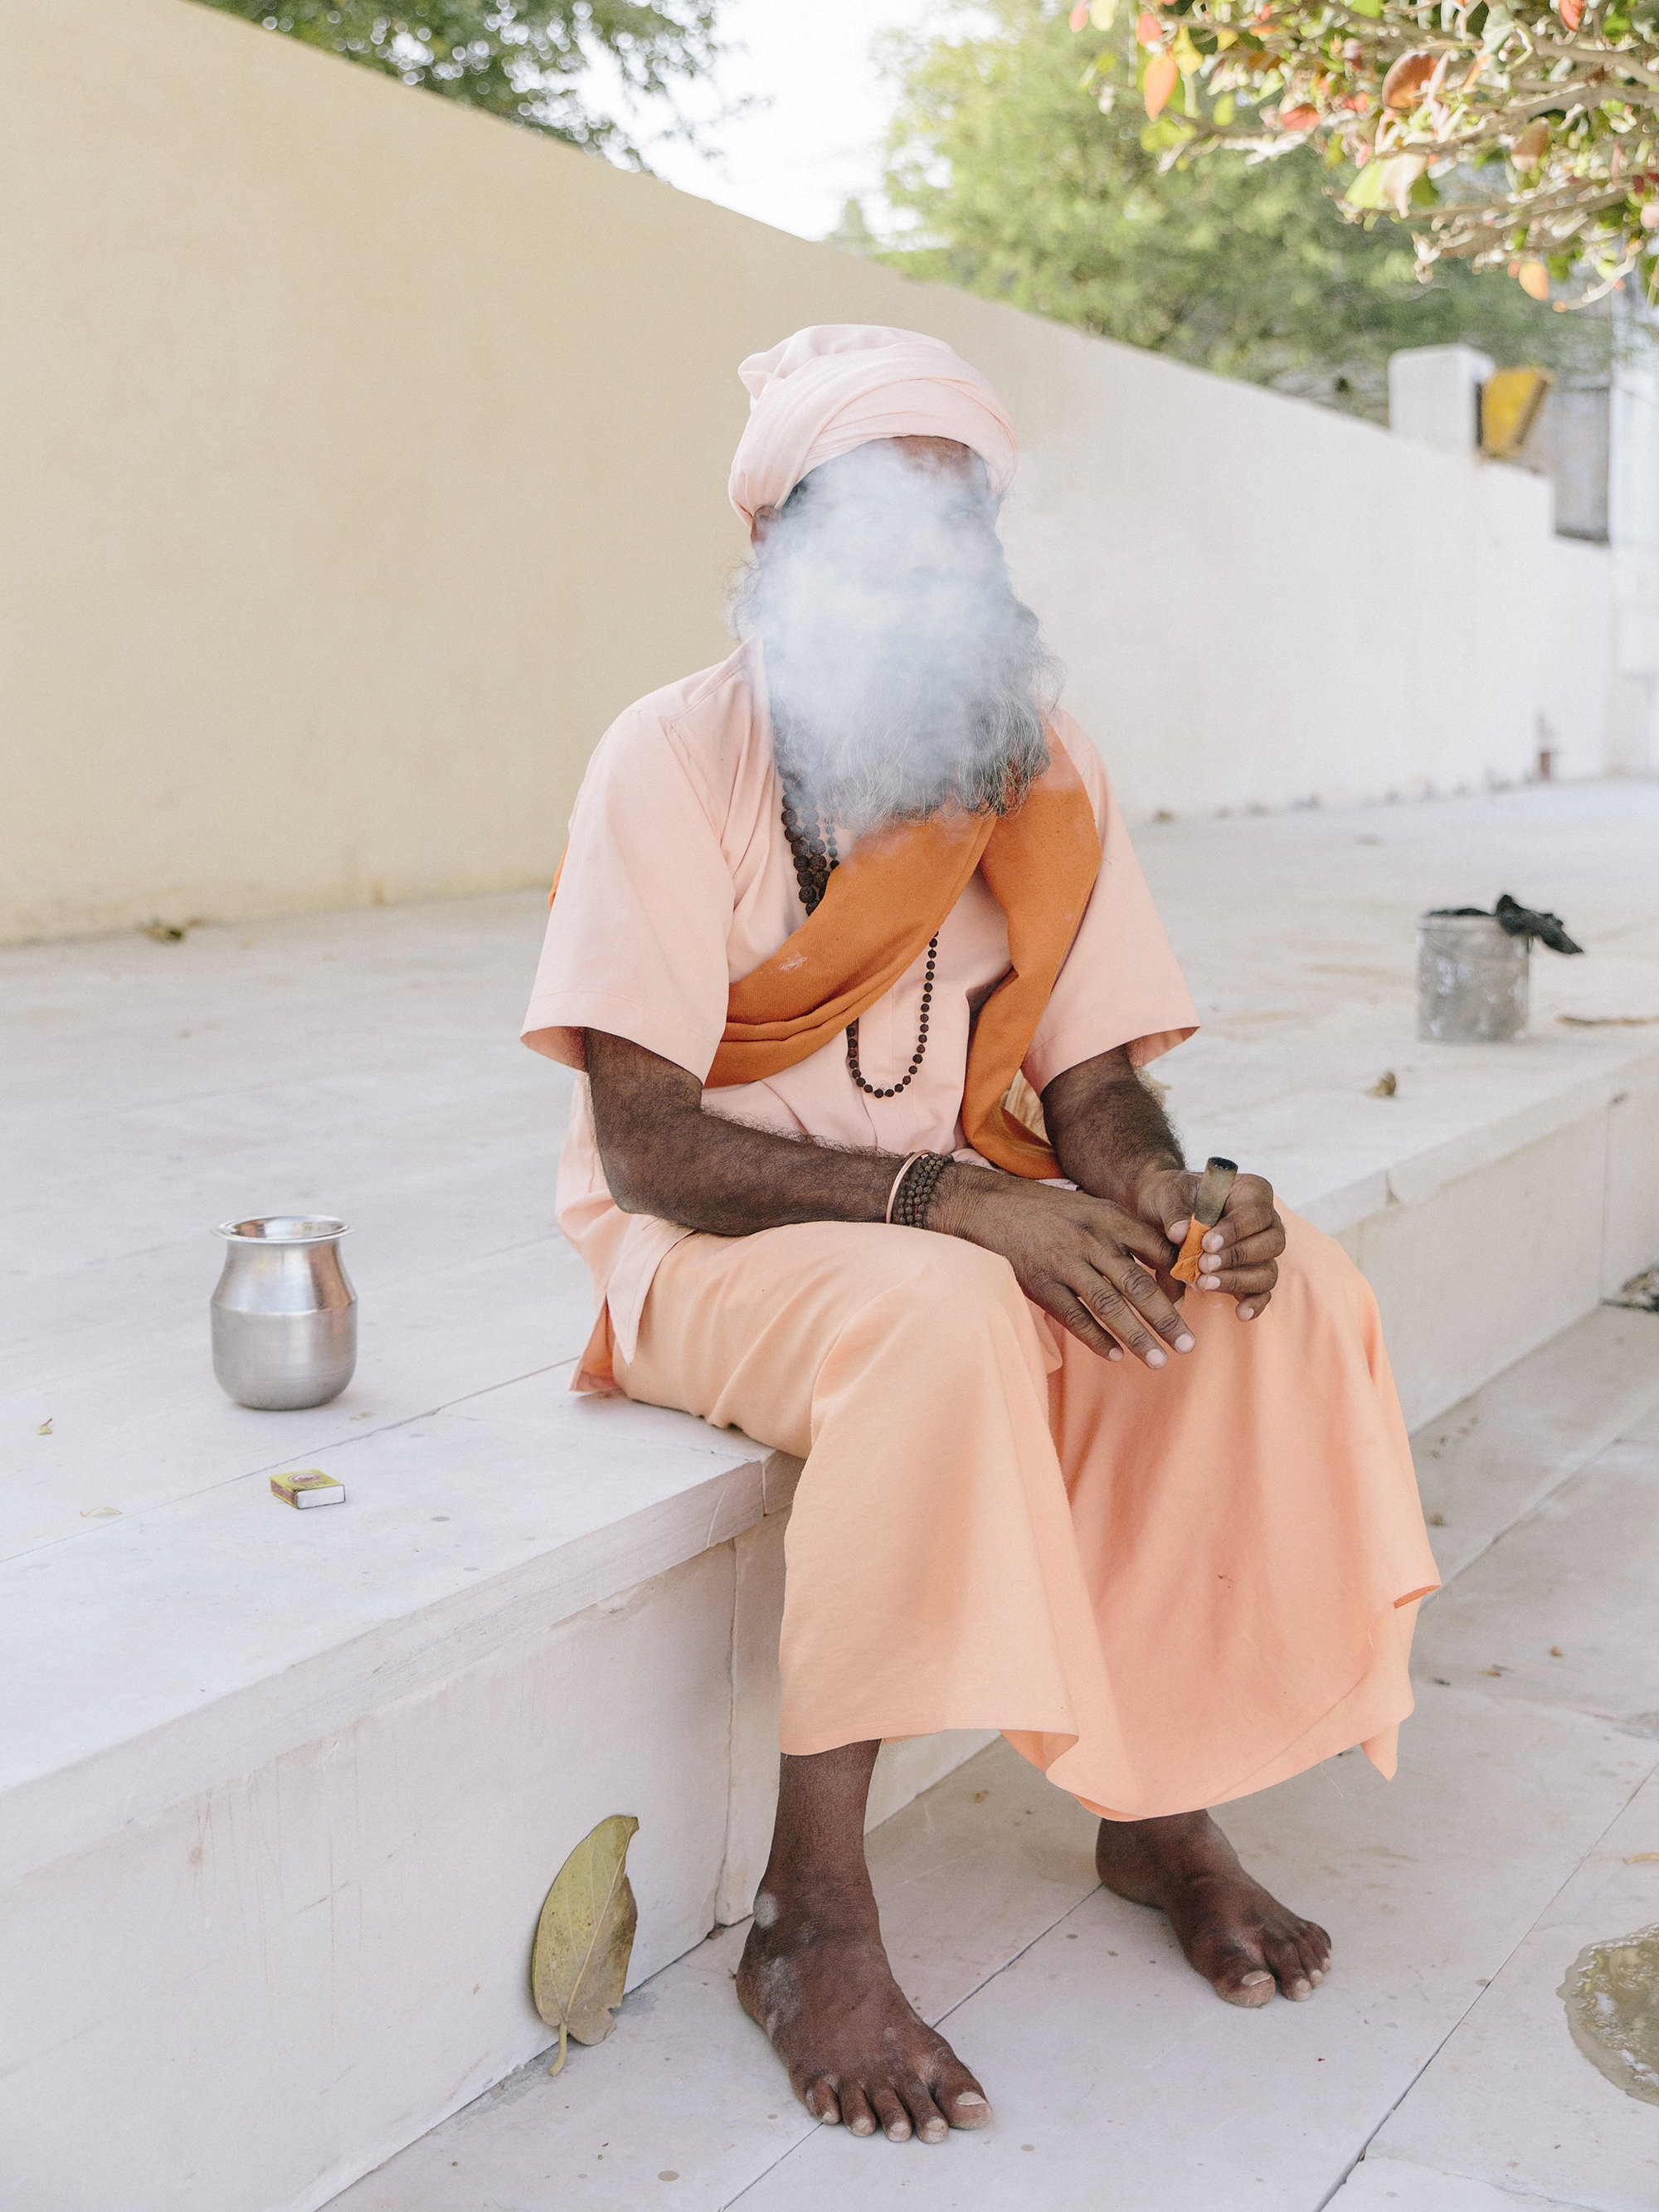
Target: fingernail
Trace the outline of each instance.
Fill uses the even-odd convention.
[[[1146,1364],[1151,1366],[1160,1367],[1167,1363],[1167,1358],[1161,1349],[1153,1346],[1145,1355]]]
[[[1207,1233],[1204,1240],[1204,1249],[1210,1252],[1216,1252],[1221,1249],[1224,1242],[1224,1234],[1218,1231],[1213,1231]]]
[[[1109,1361],[1121,1362],[1124,1357],[1124,1353],[1120,1347],[1114,1346],[1109,1349],[1106,1356]]]
[[[1218,1278],[1200,1275],[1197,1287],[1205,1291],[1213,1291],[1220,1288]]]
[[[1194,1346],[1195,1340],[1191,1334],[1182,1334],[1175,1340],[1175,1349],[1179,1352],[1184,1353],[1190,1352]]]
[[[1247,1321],[1254,1316],[1255,1310],[1252,1305],[1241,1305],[1238,1310],[1238,1316],[1241,1321]]]

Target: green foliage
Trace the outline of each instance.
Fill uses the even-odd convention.
[[[602,56],[631,96],[663,98],[678,81],[706,76],[719,50],[713,36],[716,0],[436,0],[419,9],[375,0],[205,0],[205,3],[425,88],[574,143],[641,166],[641,158],[621,121],[587,106],[577,81]]]
[[[1659,0],[1149,0],[1136,19],[1142,101],[1167,159],[1226,146],[1271,156],[1310,143],[1334,166],[1352,164],[1350,206],[1390,209],[1411,227],[1421,263],[1452,257],[1509,270],[1540,300],[1562,287],[1564,309],[1629,286],[1659,301]],[[1080,40],[1115,28],[1121,0],[1078,0],[1068,21]]]
[[[1450,262],[1419,281],[1409,234],[1385,215],[1356,223],[1336,204],[1318,156],[1305,146],[1254,166],[1232,152],[1167,167],[1139,94],[1131,15],[1114,37],[1079,41],[1048,0],[993,0],[973,9],[961,34],[890,40],[885,60],[902,88],[885,179],[889,203],[914,219],[915,232],[889,238],[882,257],[912,276],[935,278],[1221,373],[1305,394],[1382,419],[1388,354],[1401,347],[1468,340],[1505,362],[1593,371],[1606,359],[1606,324],[1553,314],[1504,278]]]

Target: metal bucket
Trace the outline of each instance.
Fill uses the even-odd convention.
[[[336,1398],[352,1379],[356,1357],[356,1298],[343,1267],[337,1243],[350,1226],[338,1218],[270,1216],[220,1224],[214,1232],[228,1243],[224,1267],[211,1302],[212,1349],[215,1376],[228,1395],[244,1406],[264,1411],[318,1407]]]
[[[1418,923],[1417,1036],[1424,1040],[1481,1042],[1510,1040],[1524,1027],[1528,1019],[1530,942],[1526,936],[1510,937],[1492,916],[1426,914]]]

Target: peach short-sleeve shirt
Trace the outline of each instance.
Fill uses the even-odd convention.
[[[523,1034],[531,1048],[581,1072],[586,1029],[622,1036],[706,1079],[724,1029],[729,987],[771,956],[805,919],[783,823],[759,647],[745,644],[722,664],[647,696],[623,714],[599,743],[582,782]],[[854,1085],[840,1038],[766,1081],[704,1091],[705,1110],[786,1133],[899,1155],[929,1148],[969,1158],[959,1119],[974,1012],[1009,965],[1005,916],[977,875],[941,927],[927,1055],[912,1085],[893,1099],[873,1098]],[[1197,1018],[1092,745],[1069,716],[1057,712],[1053,723],[1093,804],[1103,855],[1099,877],[1023,1067],[1036,1092],[1066,1068],[1121,1044],[1143,1065],[1191,1035]],[[604,1178],[585,1079],[578,1082],[557,1183],[558,1225],[586,1260],[618,1351],[633,1357],[641,1312],[658,1263],[687,1229],[617,1207]],[[884,1088],[902,1078],[917,1037],[925,961],[921,957],[860,1022],[860,1058],[867,1081]]]

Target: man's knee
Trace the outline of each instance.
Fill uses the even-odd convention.
[[[1287,1243],[1279,1261],[1276,1302],[1286,1306],[1303,1304],[1311,1314],[1348,1315],[1373,1307],[1374,1297],[1363,1273],[1339,1241],[1293,1215],[1284,1218]]]

